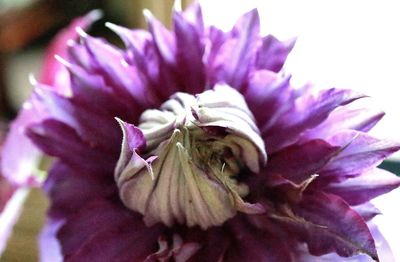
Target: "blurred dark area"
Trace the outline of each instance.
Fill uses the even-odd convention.
[[[112,21],[116,23],[124,23],[123,15],[119,14],[116,2],[100,0],[16,0],[0,0],[0,120],[6,121],[14,118],[19,105],[15,105],[10,101],[13,94],[10,94],[11,87],[9,83],[9,66],[13,58],[26,51],[32,49],[44,50],[48,43],[60,29],[64,27],[74,18],[82,15],[94,9],[101,9],[104,14],[102,20],[94,24],[90,33],[96,35],[111,34],[104,28],[104,21]],[[40,60],[37,67],[40,68]]]
[[[41,65],[42,54],[49,42],[61,28],[65,27],[73,18],[80,16],[94,9],[99,9],[103,11],[103,18],[93,25],[89,33],[96,36],[103,36],[116,45],[123,43],[109,30],[104,26],[104,22],[109,21],[117,24],[121,24],[131,28],[136,27],[146,27],[142,12],[144,8],[151,10],[160,21],[170,27],[171,10],[174,0],[46,0],[0,0],[0,121],[8,121],[14,118],[23,101],[28,97],[32,88],[28,82],[28,75],[38,73]],[[192,0],[182,0],[183,6],[187,6]]]
[[[383,162],[379,167],[383,169],[387,170],[399,176],[400,176],[400,161],[391,160],[387,160]]]

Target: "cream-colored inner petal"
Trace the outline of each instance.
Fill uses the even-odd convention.
[[[147,141],[145,153],[140,156],[134,151],[128,164],[122,170],[120,162],[116,177],[121,199],[127,207],[144,215],[144,220],[148,226],[161,222],[168,226],[172,226],[176,223],[192,226],[199,226],[204,229],[214,226],[220,225],[233,216],[239,211],[249,213],[259,213],[264,211],[260,205],[247,203],[242,199],[248,194],[248,187],[244,184],[238,182],[240,171],[247,169],[257,174],[266,161],[266,151],[253,117],[242,96],[235,90],[227,86],[219,86],[196,96],[183,93],[177,93],[161,106],[159,110],[155,109],[147,110],[141,116],[139,127]]]

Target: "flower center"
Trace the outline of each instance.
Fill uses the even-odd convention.
[[[240,93],[227,86],[220,85],[212,89],[195,96],[184,93],[177,93],[157,109],[146,110],[141,116],[139,127],[146,141],[144,153],[139,157],[145,164],[130,165],[122,166],[119,162],[116,171],[116,178],[122,200],[127,207],[143,214],[146,224],[151,225],[158,222],[171,226],[176,222],[190,226],[198,225],[204,229],[213,226],[220,225],[233,216],[239,211],[249,213],[258,213],[263,212],[263,208],[258,204],[246,203],[242,198],[248,194],[248,187],[238,181],[239,175],[244,170],[249,170],[254,173],[258,173],[261,166],[265,164],[267,158],[263,141],[260,136],[254,118]]]

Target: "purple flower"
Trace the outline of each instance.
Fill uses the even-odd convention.
[[[260,36],[258,10],[251,11],[242,16],[230,31],[224,32],[215,27],[204,25],[200,5],[194,4],[184,12],[174,11],[172,32],[168,30],[146,11],[149,31],[129,29],[111,24],[106,25],[121,37],[127,48],[121,49],[81,31],[80,41],[69,41],[67,53],[60,60],[68,71],[69,78],[59,90],[40,82],[36,85],[30,104],[40,113],[40,119],[26,127],[26,134],[40,151],[56,158],[43,187],[51,200],[48,224],[41,238],[42,260],[53,261],[62,257],[69,261],[103,260],[108,261],[165,261],[169,259],[180,261],[308,261],[317,257],[329,259],[357,256],[379,260],[375,241],[383,241],[375,227],[369,221],[380,212],[368,201],[399,186],[400,180],[394,175],[375,167],[400,147],[398,143],[371,137],[367,133],[384,115],[363,108],[353,109],[348,105],[364,96],[353,91],[334,88],[318,91],[310,87],[295,88],[290,85],[290,77],[280,72],[284,62],[294,43],[282,42],[271,36]]]

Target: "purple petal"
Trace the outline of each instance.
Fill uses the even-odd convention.
[[[138,107],[149,106],[149,98],[147,92],[138,77],[135,68],[127,64],[123,64],[124,59],[122,51],[99,39],[88,36],[82,40],[91,55],[93,66],[93,71],[101,74],[105,81],[111,87],[113,87],[114,91],[120,98],[129,102],[133,108]]]
[[[256,119],[258,124],[262,130],[266,130],[274,124],[278,120],[282,113],[289,109],[291,104],[294,102],[294,97],[289,82],[291,77],[282,77],[270,71],[264,70],[260,70],[255,72],[250,76],[248,85],[243,94],[250,109],[253,113]]]
[[[185,241],[192,242],[201,243],[201,247],[199,251],[190,260],[194,262],[211,261],[222,261],[223,257],[231,242],[229,238],[226,234],[226,229],[221,227],[213,227],[206,231],[195,228],[186,232],[186,236]]]
[[[201,40],[203,32],[196,29],[197,24],[191,24],[182,13],[174,12],[174,31],[176,39],[176,65],[179,69],[178,74],[181,82],[182,90],[195,94],[199,93],[205,89],[205,69],[203,63],[203,57],[205,49],[204,45]]]
[[[257,53],[256,58],[255,67],[258,69],[263,69],[270,70],[274,72],[279,72],[281,69],[288,55],[293,48],[295,44],[295,39],[286,41],[284,42],[280,41],[271,35],[262,38],[262,44]]]
[[[116,260],[121,261],[142,261],[150,254],[156,251],[158,238],[162,232],[163,226],[156,226],[149,228],[143,224],[141,216],[127,211],[124,207],[110,201],[101,200],[89,203],[82,209],[70,218],[60,230],[57,235],[62,244],[62,248],[65,259],[73,261],[92,260],[100,257],[106,261]]]
[[[307,179],[312,175],[316,174],[332,157],[336,155],[340,147],[336,147],[329,144],[322,140],[312,140],[303,144],[290,146],[272,155],[267,164],[267,173],[274,173],[279,174],[294,182],[299,183]]]
[[[174,64],[175,60],[176,47],[175,40],[171,32],[166,29],[163,24],[162,24],[150,13],[146,13],[146,17],[148,24],[149,30],[152,35],[158,51],[163,60],[167,64]]]
[[[216,71],[217,77],[216,76],[217,81],[223,81],[235,88],[241,88],[246,81],[247,76],[254,59],[254,54],[256,50],[260,24],[258,11],[255,9],[243,15],[239,20],[232,31],[232,36],[222,45],[214,62],[214,66]]]
[[[49,212],[50,216],[57,219],[63,219],[71,214],[73,214],[88,202],[98,199],[108,198],[117,194],[117,190],[115,186],[112,174],[106,172],[102,173],[85,172],[81,169],[76,170],[65,164],[57,161],[53,166],[49,173],[48,178],[44,184],[44,189],[52,201]]]
[[[368,132],[371,128],[375,126],[378,121],[384,116],[384,112],[367,109],[350,109],[345,106],[337,108],[333,111],[325,121],[316,127],[307,131],[302,135],[302,139],[313,139],[317,138],[326,139],[333,134],[337,133],[344,130],[350,129],[364,132]]]
[[[111,87],[107,86],[103,78],[99,75],[87,72],[83,69],[75,65],[71,65],[68,69],[70,73],[72,95],[71,100],[78,106],[85,108],[90,108],[94,111],[103,115],[107,115],[111,118],[118,116],[124,119],[128,119],[133,122],[137,121],[141,111],[141,108],[133,107],[131,102],[121,99],[118,96]]]
[[[354,206],[352,206],[352,209],[362,216],[365,221],[369,221],[375,217],[376,216],[381,214],[380,210],[377,208],[372,204],[368,202],[365,203],[360,205]]]
[[[45,120],[38,124],[31,125],[27,130],[28,137],[45,153],[52,156],[58,157],[67,163],[71,164],[71,165],[84,170],[100,171],[102,170],[112,172],[117,159],[117,155],[110,155],[108,151],[104,151],[99,148],[95,150],[75,132],[76,131],[69,126],[56,120]]]
[[[75,103],[73,99],[57,94],[50,89],[37,86],[35,89],[32,97],[33,103],[42,106],[50,118],[63,122],[76,130],[79,135],[93,147],[98,146],[113,153],[118,154],[119,147],[118,142],[120,138],[118,127],[112,116],[94,110],[90,107],[83,107]]]
[[[56,55],[63,57],[67,54],[67,42],[74,39],[77,39],[79,35],[76,30],[77,26],[82,29],[86,29],[90,27],[92,23],[99,19],[101,16],[101,11],[95,10],[86,15],[75,19],[71,23],[67,28],[58,33],[47,49],[45,54],[44,61],[42,67],[42,72],[40,77],[40,81],[44,84],[52,86],[57,90],[61,91],[68,91],[64,88],[70,86],[64,82],[68,79],[68,74],[63,65],[57,61],[54,57]]]
[[[26,137],[24,132],[27,125],[36,120],[42,118],[31,106],[30,108],[26,108],[21,111],[16,120],[11,124],[10,131],[4,143],[2,153],[0,159],[0,166],[1,172],[7,179],[18,185],[36,185],[40,183],[34,176],[34,173],[38,165],[41,158],[41,153],[30,140]],[[30,104],[28,101],[26,105]]]
[[[310,194],[305,194],[301,203],[297,206],[293,207],[294,214],[300,218],[289,218],[288,225],[293,227],[299,233],[298,237],[307,243],[310,253],[318,256],[332,252],[336,252],[339,256],[347,257],[363,253],[367,254],[372,258],[377,260],[378,257],[373,238],[368,227],[361,216],[353,210],[340,198],[333,195],[320,192],[314,192]]]
[[[153,67],[157,66],[157,69],[153,68],[146,71],[153,72],[152,77],[156,88],[159,94],[165,99],[179,91],[179,84],[176,77],[177,73],[180,69],[176,67],[176,59],[177,47],[176,40],[173,34],[168,30],[150,13],[146,13],[149,30],[153,38],[153,47],[155,52],[151,58],[155,63]],[[152,60],[147,60],[143,62],[147,64]],[[144,50],[149,52],[150,50]]]
[[[349,103],[364,96],[349,90],[342,90],[333,88],[327,90],[321,91],[316,95],[304,95],[297,99],[293,108],[280,117],[278,122],[271,128],[267,130],[261,130],[263,137],[265,138],[266,146],[269,150],[272,153],[296,141],[301,133],[318,125],[325,120],[332,111],[339,106],[348,104]]]
[[[358,205],[366,202],[378,196],[386,193],[400,186],[400,178],[397,176],[387,171],[375,168],[355,178],[351,178],[339,183],[334,183],[329,185],[325,190],[331,193],[338,195],[351,205]]]
[[[186,20],[195,26],[196,28],[199,32],[203,32],[205,30],[204,25],[202,10],[200,4],[196,2],[190,4],[182,13],[185,19]]]
[[[121,174],[126,167],[132,159],[138,159],[142,160],[142,158],[135,152],[145,149],[146,145],[146,141],[144,136],[141,130],[135,126],[117,119],[118,122],[122,130],[123,135],[122,140],[121,152],[114,172],[116,174]],[[132,157],[132,153],[134,153],[133,155]]]
[[[371,262],[372,259],[368,256],[364,254],[361,254],[346,258],[341,257],[335,253],[331,253],[326,255],[320,256],[314,256],[310,254],[305,247],[299,252],[299,262],[335,262],[339,261],[348,262]],[[381,261],[390,262],[394,262],[395,259],[389,246],[387,242],[382,235],[378,228],[373,224],[371,223],[368,225],[373,236],[376,244],[379,257]]]
[[[343,147],[343,150],[324,167],[320,172],[321,176],[327,177],[331,177],[337,180],[343,178],[355,176],[361,174],[361,173],[379,165],[383,160],[393,153],[400,149],[400,144],[391,141],[378,139],[357,131],[344,131],[328,139],[328,142],[334,145]]]
[[[224,255],[224,261],[269,261],[274,262],[289,261],[295,261],[292,255],[290,244],[293,243],[289,240],[285,241],[258,229],[249,227],[248,224],[243,223],[238,219],[234,219],[229,225],[233,235],[233,242]]]

